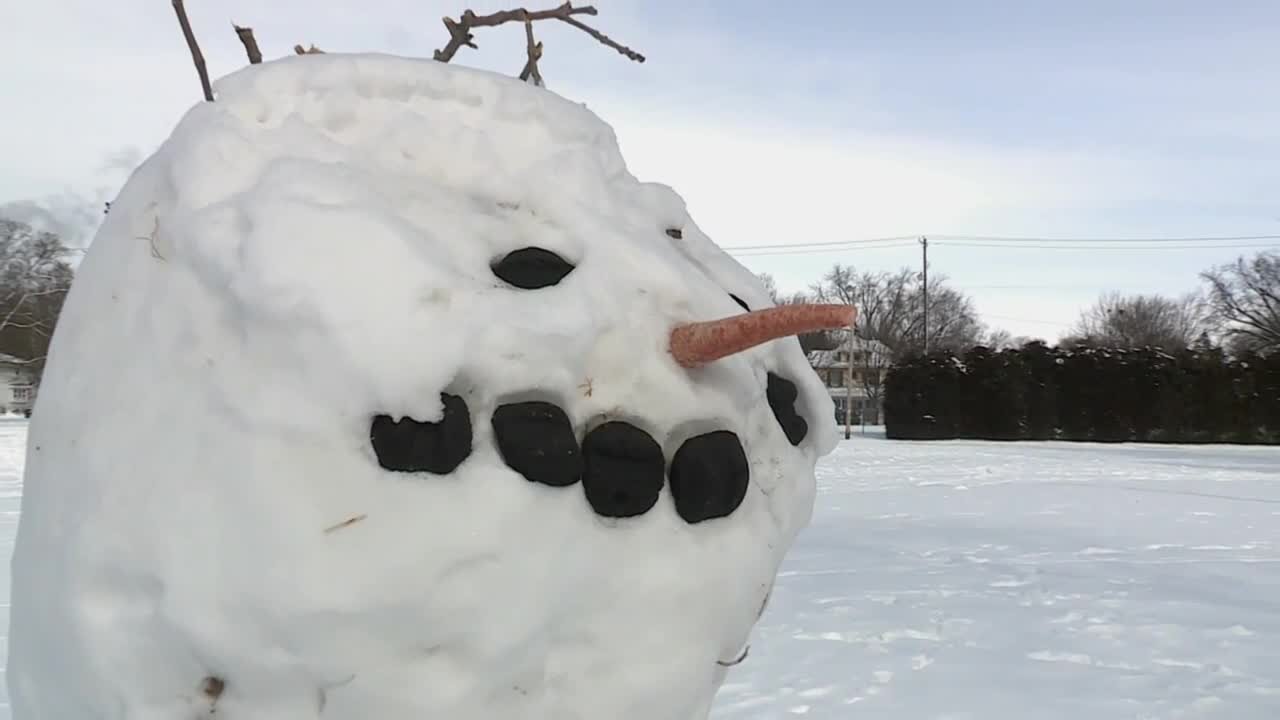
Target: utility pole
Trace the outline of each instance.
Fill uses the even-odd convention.
[[[924,352],[927,355],[929,351],[929,312],[928,289],[928,242],[927,237],[921,236],[920,241],[922,248],[922,275],[923,297],[923,308]]]
[[[852,325],[847,329],[849,339],[848,342],[848,359],[845,376],[846,395],[845,422],[845,440],[850,439],[851,435],[852,407],[853,395],[852,396],[853,378],[854,337],[854,329]]]

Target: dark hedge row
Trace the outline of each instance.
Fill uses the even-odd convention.
[[[1188,351],[1172,354],[1153,349],[1122,350],[1095,348],[1061,349],[1034,342],[1020,349],[997,352],[978,346],[962,355],[943,353],[909,359],[890,368],[883,390],[887,437],[898,439],[950,439],[1124,441],[1198,443],[1217,442],[1280,444],[1280,354],[1231,360],[1218,351]]]

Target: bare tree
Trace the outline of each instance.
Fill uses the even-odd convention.
[[[859,272],[851,266],[835,265],[812,290],[817,300],[850,303],[858,307],[858,335],[864,339],[878,341],[887,347],[892,360],[923,351],[925,337],[923,279],[916,271],[906,268],[893,272]],[[977,343],[983,332],[971,299],[962,292],[948,286],[945,275],[933,274],[929,279],[928,337],[930,350],[962,350]]]
[[[774,277],[769,273],[758,273],[757,277],[764,286],[767,293],[770,299],[775,305],[782,304],[779,292]]]
[[[810,302],[811,298],[807,293],[799,292],[784,294],[779,290],[772,275],[768,273],[758,273],[757,276],[763,284],[771,302],[776,306],[800,304]],[[824,331],[819,331],[808,333],[802,333],[798,337],[802,350],[806,353],[816,350],[832,349],[835,342],[831,333]]]
[[[26,361],[37,377],[42,370],[44,359],[65,295],[71,284],[73,272],[66,258],[70,252],[57,234],[35,230],[28,224],[0,218],[0,351]]]
[[[852,344],[846,346],[849,351],[850,373],[852,377],[853,387],[861,389],[867,406],[876,407],[875,414],[870,421],[876,423],[880,422],[879,411],[882,401],[885,375],[893,362],[892,354],[889,348],[881,342],[864,338],[859,335],[855,324],[855,333]],[[864,405],[864,419],[866,418]]]
[[[1067,338],[1063,340],[1064,345],[1092,344],[1126,348],[1157,347],[1166,350],[1181,350],[1187,348],[1209,330],[1205,303],[1198,294],[1192,293],[1179,298],[1172,298],[1151,294],[1124,295],[1117,292],[1109,292],[1102,295],[1094,305],[1085,310]]]
[[[776,305],[785,305],[806,303],[811,301],[811,296],[807,293],[802,291],[789,293],[784,293],[778,288],[775,280],[770,273],[758,273],[757,276],[765,287],[767,293],[771,301]]]
[[[1208,287],[1207,298],[1212,318],[1220,325],[1220,329],[1233,352],[1251,351],[1261,353],[1280,352],[1280,253],[1263,252],[1250,259],[1240,257],[1234,263],[1218,266],[1201,274]]]
[[[1007,330],[993,328],[986,332],[980,343],[989,348],[996,351],[1012,349],[1019,349],[1037,339],[1028,336],[1014,335]]]

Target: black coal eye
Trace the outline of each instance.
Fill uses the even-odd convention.
[[[511,285],[524,289],[537,289],[555,285],[573,270],[574,266],[559,255],[546,249],[535,247],[527,247],[509,253],[490,266],[496,276]]]
[[[683,235],[682,230],[678,228],[669,228],[664,231],[668,236],[674,239],[682,239]]]
[[[741,307],[748,312],[751,312],[751,308],[747,304],[747,303],[737,296],[731,293],[730,292],[730,297]]]
[[[808,425],[804,418],[797,412],[795,405],[798,395],[798,388],[794,383],[770,371],[767,375],[766,395],[768,403],[776,419],[788,440],[794,446],[798,446],[807,435]]]

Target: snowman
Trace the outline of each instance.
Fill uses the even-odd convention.
[[[744,654],[783,557],[813,510],[815,462],[838,441],[830,401],[793,335],[851,323],[853,310],[842,306],[772,306],[762,284],[700,231],[675,191],[630,175],[611,129],[583,106],[514,79],[430,60],[331,54],[289,58],[249,67],[217,82],[217,101],[196,106],[126,184],[84,260],[57,329],[30,432],[23,506],[14,556],[8,680],[14,720],[312,720],[691,720],[707,718],[718,686]]]

